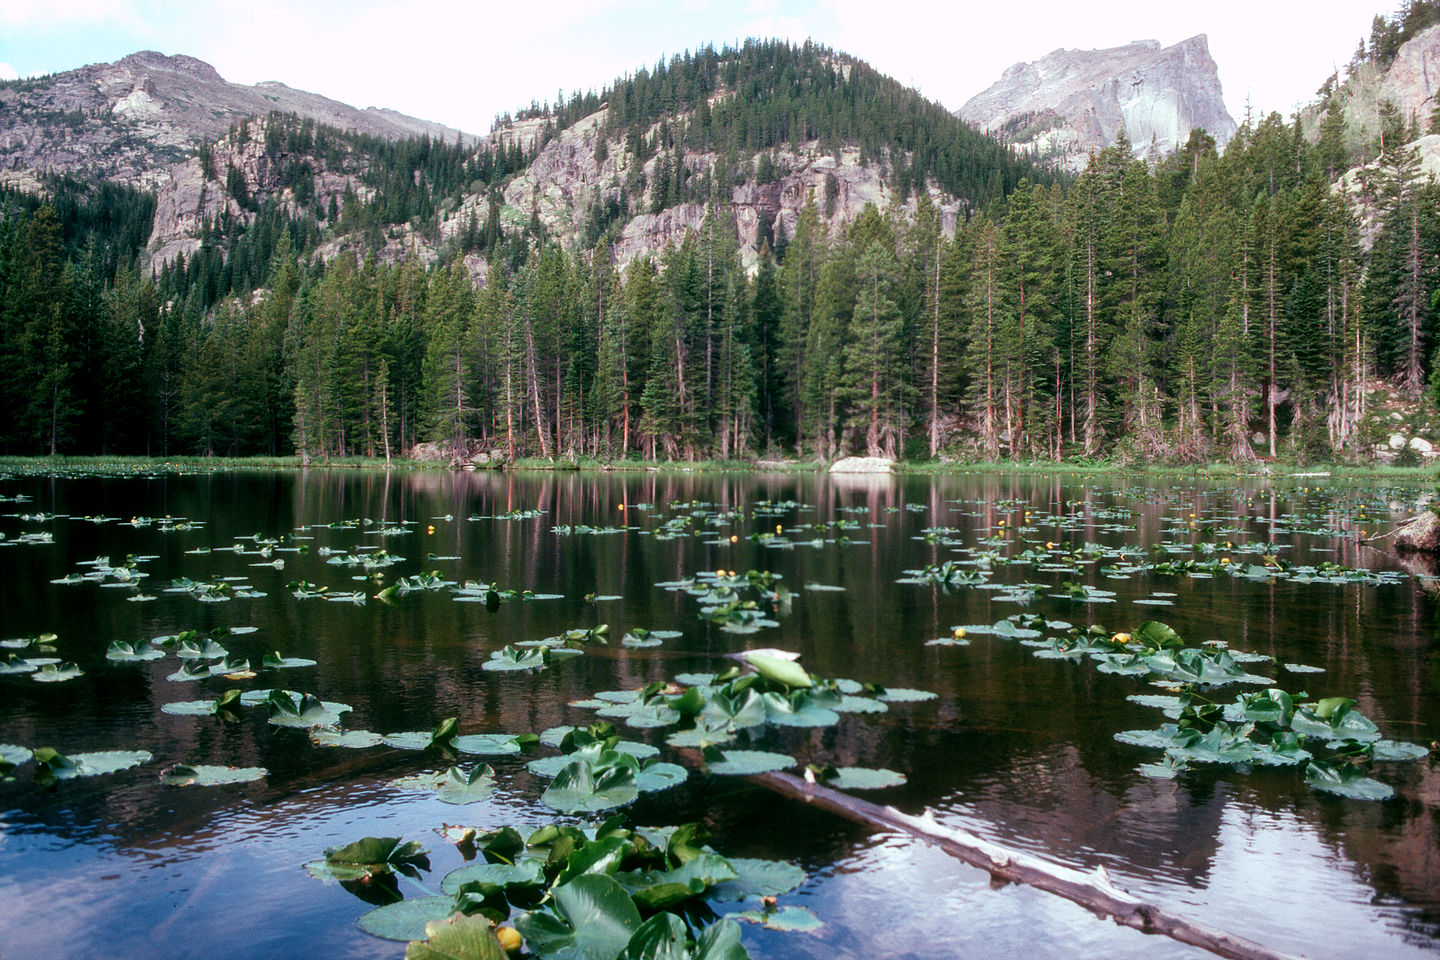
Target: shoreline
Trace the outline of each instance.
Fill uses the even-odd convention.
[[[1127,475],[1227,479],[1291,479],[1342,480],[1366,478],[1431,481],[1440,481],[1440,463],[1408,466],[1381,464],[1304,464],[1266,463],[1250,465],[1218,461],[1189,465],[1053,461],[896,461],[895,476],[956,476],[982,474],[1101,476]],[[387,470],[404,472],[463,471],[439,460],[415,460],[356,458],[304,462],[298,457],[200,457],[0,456],[0,474],[117,474],[215,472],[254,470]],[[828,465],[817,461],[763,460],[732,461],[548,460],[523,458],[499,468],[480,468],[474,472],[509,472],[806,474],[828,472]]]

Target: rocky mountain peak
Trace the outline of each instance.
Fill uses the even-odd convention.
[[[209,64],[194,57],[141,50],[113,63],[93,64],[28,83],[0,87],[0,167],[11,180],[54,172],[109,179],[155,190],[167,181],[171,165],[196,156],[201,144],[219,139],[240,119],[267,116],[272,111],[296,114],[333,127],[391,139],[425,135],[453,143],[457,137],[473,143],[477,138],[449,127],[386,110],[361,109],[272,81],[252,86],[228,82]]]
[[[135,71],[163,71],[182,74],[204,81],[224,83],[223,79],[213,66],[204,61],[185,55],[166,55],[156,51],[151,50],[137,52],[121,59],[115,66]]]
[[[1090,153],[1111,145],[1123,128],[1140,156],[1164,154],[1184,144],[1192,128],[1204,128],[1223,147],[1237,129],[1224,104],[1217,71],[1203,33],[1165,48],[1153,38],[1101,50],[1057,49],[1036,61],[1013,64],[994,85],[969,100],[958,112],[965,121],[1074,171],[1083,168]]]

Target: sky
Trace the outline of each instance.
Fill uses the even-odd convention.
[[[994,82],[1011,63],[1035,60],[1058,48],[1092,49],[1152,38],[1167,46],[1206,33],[1230,113],[1239,121],[1247,110],[1288,114],[1311,99],[1326,77],[1346,64],[1377,13],[1394,13],[1394,0],[1252,0],[1224,0],[1179,4],[1142,0],[1090,3],[1067,0],[1030,0],[1017,4],[955,0],[927,3],[910,0],[547,0],[539,5],[483,0],[227,0],[0,0],[0,79],[59,72],[148,49],[199,57],[237,84],[273,80],[361,107],[381,106],[476,133],[486,133],[497,115],[574,91],[603,88],[618,77],[708,42],[719,46],[753,37],[809,39],[859,58],[953,110]]]

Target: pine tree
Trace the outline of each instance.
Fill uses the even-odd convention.
[[[875,239],[858,252],[856,263],[857,294],[844,360],[845,390],[851,426],[863,435],[867,456],[895,458],[903,447],[906,392],[903,360],[903,319],[895,294],[895,277],[898,271],[893,251],[883,240]]]

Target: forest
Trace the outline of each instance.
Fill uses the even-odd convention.
[[[1423,118],[1389,115],[1376,144],[1347,145],[1343,106],[1332,88],[1315,143],[1279,114],[1247,119],[1223,152],[1200,130],[1174,155],[1148,166],[1122,141],[1095,156],[1077,178],[1046,174],[867,68],[818,90],[825,49],[752,42],[739,51],[700,50],[587,95],[532,108],[547,128],[533,146],[473,150],[421,140],[388,145],[294,122],[257,127],[287,151],[365,159],[366,194],[307,208],[246,195],[250,217],[212,224],[200,252],[150,273],[141,264],[154,197],[111,185],[54,181],[46,198],[0,192],[0,450],[13,454],[99,453],[401,457],[424,441],[448,451],[499,450],[509,457],[681,460],[880,455],[910,459],[1363,460],[1376,441],[1371,392],[1377,384],[1418,402],[1436,391],[1435,296],[1440,265],[1440,197],[1411,148]],[[606,101],[610,135],[639,152],[673,158],[703,148],[718,158],[701,176],[676,160],[662,203],[706,202],[704,225],[662,253],[617,265],[610,249],[625,210],[603,211],[582,244],[565,247],[538,223],[501,219],[497,192],[552,134]],[[726,184],[764,173],[772,150],[784,143],[855,143],[887,169],[897,206],[869,210],[832,236],[824,196],[813,197],[791,235],[768,237],[758,267],[743,269]],[[320,242],[342,231],[379,234],[386,223],[434,224],[440,201],[466,190],[490,196],[490,210],[434,263],[385,261],[354,247],[326,260]],[[952,189],[970,215],[948,236],[924,186]],[[487,283],[476,286],[460,257],[477,250],[490,261]],[[290,196],[307,201],[308,169],[298,164],[287,173]],[[710,89],[747,91],[703,110]],[[912,216],[897,205],[912,194],[921,197]]]

